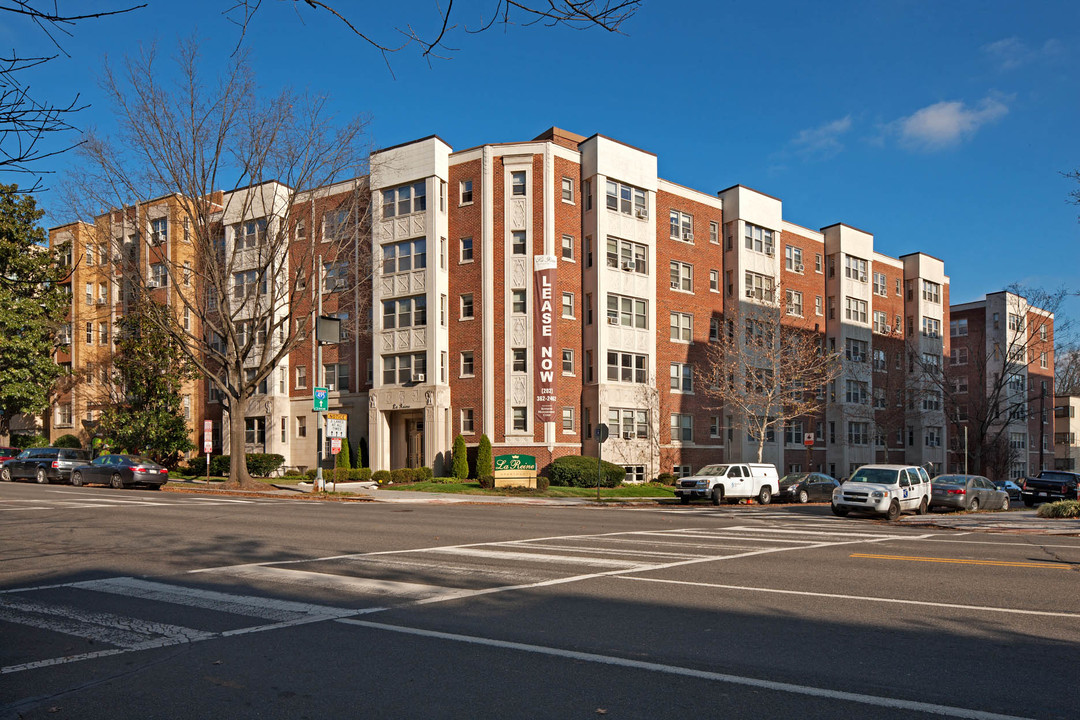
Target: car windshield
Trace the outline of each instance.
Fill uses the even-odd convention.
[[[932,481],[933,484],[944,484],[965,485],[968,479],[962,476],[943,475],[935,477]]]
[[[794,473],[783,476],[780,481],[783,484],[789,484],[801,481],[807,477],[807,474],[803,473]]]
[[[694,474],[697,476],[708,476],[723,475],[727,472],[728,465],[718,465],[714,464],[712,465],[706,465]]]
[[[878,468],[869,468],[866,467],[858,469],[850,478],[849,482],[889,484],[896,484],[898,481],[898,471],[894,469]]]

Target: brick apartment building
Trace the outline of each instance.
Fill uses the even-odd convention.
[[[839,223],[815,231],[784,220],[781,200],[740,185],[710,195],[658,177],[657,156],[598,134],[586,138],[553,127],[532,141],[487,145],[456,151],[436,135],[372,153],[370,177],[300,195],[288,218],[296,247],[307,247],[340,226],[340,200],[361,185],[370,193],[370,239],[357,240],[352,258],[332,258],[306,272],[323,278],[291,313],[312,319],[321,294],[323,314],[337,314],[347,330],[341,344],[324,347],[322,369],[311,341],[288,354],[245,410],[247,450],[282,453],[289,468],[314,466],[316,434],[312,387],[330,387],[330,411],[347,412],[351,443],[366,439],[372,469],[426,465],[443,475],[455,435],[474,445],[487,433],[498,454],[518,452],[536,456],[540,468],[562,455],[597,455],[594,431],[603,422],[612,430],[602,456],[627,468],[629,479],[648,480],[662,472],[691,473],[709,462],[756,458],[757,443],[748,437],[745,420],[718,407],[695,385],[708,342],[719,337],[725,319],[782,291],[788,323],[816,333],[843,358],[843,375],[828,387],[825,415],[791,422],[766,440],[763,459],[786,471],[818,469],[843,477],[863,462],[890,461],[946,466],[949,428],[938,377],[950,352],[949,280],[941,260],[920,252],[893,258],[875,251],[872,234]],[[166,228],[151,224],[161,210],[135,209],[140,232],[131,235],[139,261],[152,264],[154,252],[183,253],[182,231],[166,212]],[[223,416],[217,398],[202,384],[191,398],[193,439],[204,417],[215,422],[214,452],[228,451],[228,439],[219,436]],[[53,430],[95,412],[79,381],[53,408]],[[283,219],[224,216],[221,220],[226,247]],[[343,262],[371,275],[370,297],[345,296],[334,283]],[[114,320],[120,306],[82,305],[73,293],[72,327]],[[74,330],[68,352],[57,358],[80,372],[96,357]],[[73,287],[88,281],[96,299],[101,267],[85,263],[72,274]],[[85,252],[76,224],[52,230],[51,242],[71,242],[75,253]],[[293,284],[305,274],[298,267],[281,265]],[[164,247],[152,246],[155,231],[166,233]],[[550,342],[550,358],[537,348]]]
[[[1080,464],[1080,395],[1064,395],[1056,398],[1054,413],[1055,422],[1054,429],[1054,470],[1066,470],[1076,472]]]

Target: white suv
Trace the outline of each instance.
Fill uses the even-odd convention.
[[[896,520],[904,510],[913,510],[919,514],[926,514],[931,494],[931,484],[927,472],[919,466],[899,465],[866,465],[857,469],[851,477],[833,492],[831,507],[834,514],[842,517],[854,510],[881,514],[890,520]]]

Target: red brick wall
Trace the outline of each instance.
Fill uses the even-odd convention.
[[[452,432],[454,436],[461,433],[461,408],[473,408],[474,434],[464,436],[467,443],[477,443],[483,430],[483,393],[482,320],[487,309],[482,290],[482,263],[483,259],[482,236],[482,161],[478,159],[451,165],[449,169],[448,247],[449,296],[448,301],[449,355],[449,383],[451,388]],[[462,321],[460,317],[460,296],[469,293],[473,294],[475,319]],[[472,350],[474,357],[474,377],[461,378],[461,353]],[[461,263],[460,242],[463,237],[473,237],[473,261]],[[460,205],[460,182],[471,179],[473,186],[473,202],[467,205]]]

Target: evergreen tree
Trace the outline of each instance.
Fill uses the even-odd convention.
[[[466,444],[463,437],[459,434],[455,438],[452,451],[452,469],[453,477],[459,480],[463,480],[467,478],[469,473]]]
[[[476,464],[476,471],[478,479],[493,475],[493,463],[492,448],[490,440],[486,434],[482,434],[479,445]]]
[[[70,296],[60,283],[67,274],[56,256],[47,251],[45,232],[37,223],[43,215],[32,196],[18,194],[18,185],[0,185],[0,437],[7,437],[11,418],[23,413],[38,413],[47,409],[50,392],[61,371],[54,358],[54,354],[60,323],[65,315]]]
[[[336,458],[335,467],[335,482],[345,482],[348,478],[348,471],[351,467],[350,452],[348,438],[343,438],[341,444],[341,449]]]
[[[117,350],[112,362],[116,373],[111,391],[112,402],[102,415],[99,430],[104,436],[114,439],[118,445],[170,466],[176,463],[179,453],[194,449],[183,413],[179,392],[183,381],[194,377],[192,366],[171,335],[160,329],[160,323],[172,321],[167,308],[148,301],[137,305],[117,323]]]

